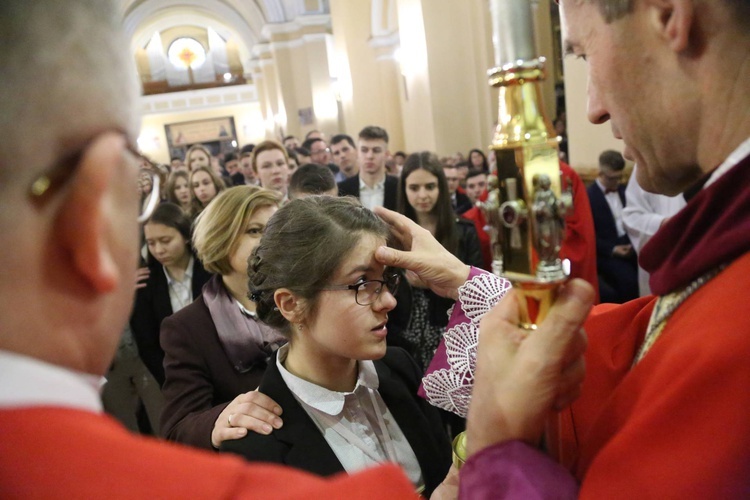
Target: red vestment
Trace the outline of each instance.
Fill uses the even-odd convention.
[[[632,365],[644,337],[656,298],[645,297],[620,306],[605,305],[595,308],[585,327],[590,341],[586,357],[587,373],[581,397],[550,426],[552,430],[562,423],[562,432],[549,440],[550,449],[559,450],[562,464],[570,467],[581,484],[580,498],[750,498],[750,328],[746,311],[750,291],[750,158],[745,159],[695,196],[684,209],[669,220],[644,248],[641,262],[652,274],[651,287],[660,294],[678,292],[710,270],[721,270],[717,276],[707,281],[674,310],[653,346],[637,364]]]
[[[0,410],[0,499],[21,498],[155,498],[210,499],[233,498],[303,498],[307,499],[358,498],[386,499],[395,498],[415,499],[413,487],[397,466],[390,465],[367,470],[351,476],[341,475],[329,481],[298,470],[272,465],[249,464],[236,457],[207,452],[131,434],[110,417],[86,411],[48,407]]]

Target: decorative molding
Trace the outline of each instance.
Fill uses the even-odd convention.
[[[140,100],[142,115],[169,113],[229,105],[258,102],[257,88],[253,83],[245,85],[238,85],[216,88],[142,96]]]
[[[278,35],[287,35],[296,33],[305,28],[318,27],[326,30],[330,30],[332,26],[330,15],[326,14],[320,15],[307,15],[295,17],[294,21],[283,23],[271,23],[264,25],[261,31],[261,35],[264,39],[269,40]]]
[[[272,55],[271,47],[269,43],[261,43],[254,45],[252,52],[253,57],[261,59],[265,57],[271,57]]]
[[[327,28],[331,28],[331,16],[328,14],[310,14],[297,17],[294,22],[302,26],[308,27],[313,26],[319,26]]]
[[[390,47],[400,46],[400,37],[398,31],[386,35],[382,35],[376,36],[371,37],[368,41],[368,45],[373,48]]]
[[[290,49],[297,48],[301,47],[305,45],[306,41],[301,38],[296,39],[287,41],[275,41],[268,43],[272,51],[283,49]]]
[[[302,35],[301,39],[306,43],[321,42],[321,41],[325,43],[332,35],[328,33],[313,33],[307,34]]]

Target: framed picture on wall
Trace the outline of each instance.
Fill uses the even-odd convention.
[[[185,146],[200,143],[205,143],[219,141],[236,140],[234,117],[222,117],[217,118],[185,122],[170,124],[165,125],[166,136],[170,147],[175,146]]]
[[[215,155],[235,148],[237,143],[234,116],[216,118],[176,123],[164,125],[171,157],[178,156],[186,151],[192,144],[203,144],[209,147]]]

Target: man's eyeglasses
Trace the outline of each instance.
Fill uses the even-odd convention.
[[[355,290],[355,302],[362,306],[368,306],[375,302],[383,290],[383,286],[387,287],[388,291],[394,296],[400,283],[400,275],[397,273],[391,273],[384,277],[384,280],[362,280],[350,285],[333,285],[320,289],[329,291],[342,290]]]
[[[326,149],[321,149],[310,153],[310,156],[319,155],[325,153],[329,153],[331,152],[330,148],[324,148]]]
[[[96,137],[94,137],[79,149],[61,158],[45,173],[36,178],[29,188],[29,194],[37,204],[43,204],[70,180],[87,149]],[[141,202],[139,208],[138,222],[143,223],[147,221],[160,200],[160,177],[153,169],[154,165],[150,160],[139,152],[131,143],[126,142],[126,159],[139,169],[139,174],[136,188],[141,196]],[[127,134],[123,134],[127,139]]]

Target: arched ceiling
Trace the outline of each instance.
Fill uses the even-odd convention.
[[[124,14],[124,27],[131,41],[131,49],[134,53],[138,48],[144,48],[154,34],[172,28],[183,26],[194,26],[213,29],[226,40],[234,40],[237,45],[243,65],[248,65],[255,44],[263,41],[262,30],[265,25],[289,22],[306,13],[328,13],[328,0],[312,1],[314,10],[310,11],[310,2],[303,0],[122,0],[122,10]]]

